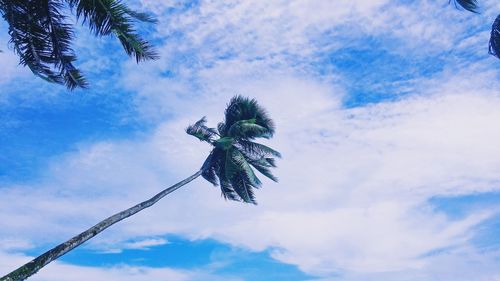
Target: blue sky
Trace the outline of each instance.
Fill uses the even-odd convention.
[[[155,26],[141,26],[141,32],[157,46],[162,59],[137,65],[125,55],[117,41],[110,38],[93,38],[85,28],[78,28],[75,47],[79,55],[78,63],[90,82],[90,89],[70,92],[63,87],[45,83],[17,65],[18,59],[7,47],[6,25],[1,23],[0,83],[0,192],[5,203],[0,206],[0,271],[6,272],[112,214],[144,199],[197,171],[210,148],[184,133],[184,127],[206,115],[211,126],[220,121],[225,105],[235,93],[257,98],[277,122],[277,136],[266,143],[284,153],[276,171],[280,183],[264,182],[264,188],[257,192],[258,207],[223,201],[218,190],[200,179],[168,196],[153,207],[117,225],[42,270],[32,280],[110,280],[486,280],[500,280],[500,208],[500,151],[498,147],[500,112],[500,61],[487,53],[488,30],[500,7],[495,1],[481,1],[482,13],[477,15],[455,9],[448,1],[338,1],[264,1],[194,2],[133,0],[132,6],[154,14],[160,22]]]

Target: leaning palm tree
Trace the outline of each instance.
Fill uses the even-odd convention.
[[[174,185],[165,189],[151,198],[128,209],[109,217],[78,235],[48,251],[3,277],[0,281],[11,281],[24,280],[37,272],[44,266],[87,241],[112,225],[151,206],[167,195],[195,179],[201,175],[205,179],[214,185],[220,186],[222,196],[226,199],[256,204],[254,193],[254,189],[261,187],[261,182],[255,173],[254,168],[262,174],[272,180],[277,181],[276,177],[271,173],[270,168],[276,167],[274,157],[281,157],[280,153],[265,145],[255,142],[256,138],[271,138],[275,131],[273,122],[265,111],[254,99],[250,99],[240,96],[232,97],[225,111],[225,121],[218,124],[217,129],[207,127],[205,117],[187,128],[186,132],[213,146],[212,150],[200,169],[194,174]]]
[[[21,65],[26,66],[37,76],[47,81],[60,84],[64,84],[70,89],[87,87],[88,83],[79,69],[75,67],[76,55],[71,46],[74,35],[73,25],[68,22],[68,14],[73,15],[89,28],[95,36],[114,36],[119,40],[127,54],[134,57],[138,61],[156,59],[158,55],[148,42],[143,39],[136,31],[135,25],[137,21],[141,22],[156,23],[155,19],[147,14],[132,10],[120,0],[0,0],[0,13],[8,25],[8,33],[10,37],[10,43],[15,53],[19,56]]]

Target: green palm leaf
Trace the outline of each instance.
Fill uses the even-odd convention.
[[[246,154],[252,157],[261,158],[259,157],[268,156],[274,156],[280,158],[281,158],[281,154],[277,151],[265,145],[258,143],[246,140],[240,140],[237,145],[239,145],[241,150]]]
[[[153,18],[143,13],[134,12],[119,0],[68,0],[69,5],[76,9],[76,14],[78,18],[82,18],[83,22],[88,24],[90,29],[94,32],[95,35],[102,36],[113,34],[117,36],[121,43],[127,54],[135,57],[137,62],[144,60],[153,60],[158,58],[158,55],[149,43],[141,38],[136,32],[133,25],[133,19],[148,22],[154,22]]]
[[[271,138],[272,134],[269,129],[262,126],[256,123],[256,118],[246,120],[241,120],[234,123],[229,129],[227,133],[230,137],[237,138],[241,138],[252,139],[261,137],[264,138]]]
[[[232,156],[234,163],[238,164],[239,171],[243,172],[246,177],[251,185],[257,188],[261,186],[261,182],[255,174],[253,170],[250,166],[245,157],[239,150],[235,149],[233,149]]]
[[[233,176],[230,180],[231,183],[235,191],[242,200],[243,202],[248,203],[256,204],[255,197],[253,191],[253,187],[248,181],[246,177],[242,172],[239,172]]]
[[[73,89],[77,87],[86,88],[88,85],[85,79],[81,73],[73,64],[76,60],[76,57],[71,47],[71,41],[74,35],[71,25],[65,23],[66,17],[59,11],[64,8],[62,3],[54,1],[45,0],[39,2],[43,4],[46,15],[46,29],[50,32],[52,47],[52,57],[54,60],[54,66],[59,69],[60,73],[59,75],[63,77],[65,85],[70,89]]]
[[[272,167],[276,167],[269,163],[267,159],[264,158],[264,159],[255,160],[249,159],[248,160],[250,164],[262,174],[272,180],[276,182],[278,181],[277,177],[274,176],[271,172],[269,168]]]
[[[10,42],[13,46],[14,51],[20,56],[20,64],[28,67],[34,74],[43,79],[50,82],[63,83],[63,78],[54,71],[51,67],[53,61],[51,57],[50,42],[45,39],[46,32],[40,21],[34,17],[37,7],[28,1],[4,1],[0,7],[0,12],[9,25],[8,32],[10,36]]]
[[[186,128],[186,133],[187,133],[196,137],[201,141],[205,141],[210,143],[213,142],[213,139],[217,134],[216,130],[212,128],[208,128],[205,124],[206,124],[206,117],[203,117],[203,118],[196,122],[195,124],[191,125]]]
[[[217,170],[220,165],[216,162],[220,159],[215,154],[218,152],[215,150],[213,151],[212,151],[203,164],[202,169],[202,174],[201,174],[203,178],[211,183],[215,186],[219,185],[218,184]]]
[[[500,15],[498,15],[492,26],[491,35],[489,43],[489,53],[494,56],[495,56],[500,59]]]
[[[225,180],[220,180],[221,193],[224,198],[227,199],[235,201],[241,201],[240,197],[237,195],[234,189],[229,181],[224,179]]]

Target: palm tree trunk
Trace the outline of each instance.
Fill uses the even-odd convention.
[[[37,272],[43,267],[49,263],[77,247],[98,234],[107,228],[116,223],[141,211],[142,210],[151,206],[167,195],[193,180],[202,174],[202,169],[191,176],[170,187],[160,192],[150,199],[136,205],[130,208],[111,216],[85,231],[65,242],[55,247],[15,270],[0,279],[0,281],[17,281],[26,279]]]

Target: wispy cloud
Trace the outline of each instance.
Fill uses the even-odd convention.
[[[78,266],[56,261],[47,268],[31,277],[30,280],[41,281],[76,281],[84,279],[99,281],[110,280],[136,281],[143,280],[157,280],[180,281],[210,280],[233,281],[238,281],[242,279],[230,277],[215,276],[207,272],[200,270],[195,270],[191,271],[167,268],[162,268],[131,266],[124,265],[105,267],[92,267]],[[0,252],[0,271],[7,272],[17,265],[29,261],[30,257],[8,254]]]
[[[168,243],[169,243],[166,239],[160,238],[147,238],[140,240],[134,241],[121,243],[120,245],[111,245],[112,248],[109,248],[102,251],[105,253],[119,253],[126,249],[147,250],[148,250],[152,247],[164,245]]]

